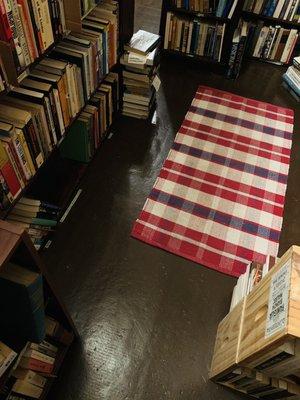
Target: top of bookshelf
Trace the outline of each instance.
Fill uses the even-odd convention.
[[[290,28],[294,28],[300,30],[300,23],[281,19],[268,16],[265,16],[261,14],[257,14],[252,12],[246,11],[242,11],[242,17],[249,20],[261,20],[263,21],[271,24],[285,26]]]
[[[213,14],[206,14],[195,11],[184,9],[186,8],[180,8],[172,6],[168,6],[166,11],[170,11],[180,13],[191,17],[203,19],[212,20],[222,22],[227,22],[231,20],[225,17],[218,17]]]

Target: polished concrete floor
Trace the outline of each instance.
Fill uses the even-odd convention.
[[[210,383],[208,376],[217,324],[227,312],[235,279],[145,244],[130,237],[131,229],[155,180],[199,84],[208,85],[250,97],[295,109],[295,130],[283,228],[280,247],[280,255],[292,244],[300,244],[300,136],[300,107],[281,86],[281,76],[284,69],[257,62],[250,62],[237,81],[228,81],[208,70],[190,66],[183,61],[175,63],[173,59],[164,59],[161,68],[162,86],[158,95],[158,125],[123,117],[115,124],[113,137],[105,142],[90,166],[81,185],[83,192],[67,219],[58,231],[53,244],[44,254],[49,269],[80,333],[80,339],[70,352],[50,399],[57,400],[231,400],[241,397]]]

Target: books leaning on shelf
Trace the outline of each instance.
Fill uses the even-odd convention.
[[[167,14],[164,42],[164,49],[176,51],[192,56],[200,56],[219,62],[221,61],[222,49],[226,25],[225,23],[212,23],[197,19],[183,18],[169,11]]]
[[[293,65],[289,67],[285,74],[283,76],[283,85],[295,99],[299,102],[300,100],[300,57],[295,57],[293,61]]]
[[[299,36],[297,29],[286,29],[280,26],[264,26],[262,22],[255,24],[249,24],[249,34],[248,38],[249,42],[249,54],[255,58],[257,58],[281,64],[288,64],[291,58]]]
[[[253,289],[271,269],[275,264],[277,259],[271,256],[267,256],[265,263],[261,264],[257,262],[253,262],[249,263],[247,267],[246,272],[239,277],[237,283],[234,288],[233,291],[230,308],[230,312],[246,295],[248,295]]]
[[[111,125],[114,117],[119,108],[119,78],[117,73],[110,73],[95,92],[77,119],[72,125],[67,136],[60,146],[60,152],[62,156],[80,162],[87,163],[91,160],[102,141],[106,136]]]
[[[153,110],[156,102],[156,89],[158,89],[159,85],[155,88],[155,79],[160,83],[157,73],[159,66],[159,53],[158,40],[156,40],[156,47],[150,46],[151,50],[145,55],[136,54],[128,51],[123,54],[120,61],[123,67],[123,104],[122,111],[123,115],[141,119],[147,119]]]
[[[227,75],[228,78],[233,79],[237,78],[239,74],[242,64],[243,56],[245,51],[248,33],[248,24],[244,21],[240,21],[239,25],[234,32],[232,45],[230,55],[228,66]]]
[[[14,58],[16,68],[19,73],[28,66],[51,46],[57,38],[63,35],[66,31],[64,11],[63,0],[46,0],[42,1],[38,0],[0,0],[0,40],[10,43]]]
[[[81,33],[72,32],[67,37],[54,47],[50,54],[33,67],[20,82],[20,87],[12,88],[7,95],[0,98],[0,209],[5,209],[18,198],[20,194],[56,146],[60,144],[64,137],[68,128],[88,101],[94,96],[94,92],[100,83],[117,61],[118,33],[117,19],[115,12],[102,7],[104,4],[108,5],[112,4],[114,11],[116,7],[115,2],[108,1],[96,7],[83,22],[84,28]],[[116,85],[115,80],[111,75],[106,80],[106,86]],[[101,120],[104,130],[106,122]],[[109,89],[102,86],[102,92]]]
[[[252,12],[256,14],[261,14],[264,16],[276,18],[283,20],[291,21],[296,22],[300,22],[300,0],[280,0],[276,1],[272,0],[263,1],[259,0],[247,0],[244,6],[244,10],[247,11]]]
[[[26,229],[34,245],[37,250],[41,249],[46,243],[50,235],[55,229],[58,222],[61,210],[60,208],[54,205],[34,199],[26,197],[22,197],[15,205],[7,217],[7,220],[11,223],[17,224]]]
[[[231,18],[235,10],[237,4],[237,0],[171,0],[173,7],[181,8],[198,13],[203,15],[207,14],[211,15],[215,15],[219,17],[226,17]]]

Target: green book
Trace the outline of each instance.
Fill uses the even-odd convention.
[[[60,146],[60,152],[63,157],[67,158],[84,163],[88,163],[90,160],[90,154],[89,133],[90,125],[88,121],[76,120],[71,126],[69,131]]]

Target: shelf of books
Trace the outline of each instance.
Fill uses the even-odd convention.
[[[177,53],[193,61],[215,65],[223,66],[227,64],[229,43],[231,43],[234,29],[232,29],[235,23],[236,16],[242,5],[239,0],[199,1],[195,0],[185,1],[178,0],[178,1],[171,0],[164,2],[161,23],[161,34],[163,38],[163,47],[165,52],[173,55]]]
[[[297,0],[287,0],[269,1],[251,0],[245,1],[244,10],[250,17],[258,17],[266,20],[273,21],[273,23],[283,22],[284,21],[292,24],[296,24],[300,22],[300,2]]]
[[[28,398],[45,399],[58,374],[68,350],[77,334],[73,323],[63,304],[57,295],[56,291],[45,267],[38,255],[24,229],[0,220],[0,288],[0,394],[1,398],[10,399]]]
[[[65,199],[70,199],[76,185],[83,174],[85,167],[91,160],[106,136],[119,109],[119,76],[114,70],[118,62],[119,21],[118,16],[118,3],[112,0],[105,0],[95,4],[86,17],[80,20],[80,30],[67,32],[66,23],[60,23],[55,31],[52,20],[52,32],[58,32],[57,35],[51,34],[42,49],[38,41],[36,57],[28,58],[26,63],[20,48],[15,46],[16,40],[1,42],[6,50],[9,48],[11,53],[10,68],[16,71],[17,82],[13,82],[8,93],[0,97],[0,216],[27,228],[37,249],[40,248],[49,231],[53,231],[67,203]],[[67,182],[61,183],[61,178],[53,180],[52,193],[62,189],[65,196],[58,204],[32,195],[39,192],[36,187],[43,185],[43,180],[51,181],[49,166],[54,169],[53,176],[57,173],[55,164],[64,166],[63,177],[73,179],[72,183]],[[33,0],[23,0],[26,5],[32,7]],[[48,13],[44,10],[45,15],[51,15],[47,1]],[[36,33],[35,26],[32,22],[32,31]],[[8,18],[7,14],[2,14],[2,19]]]

